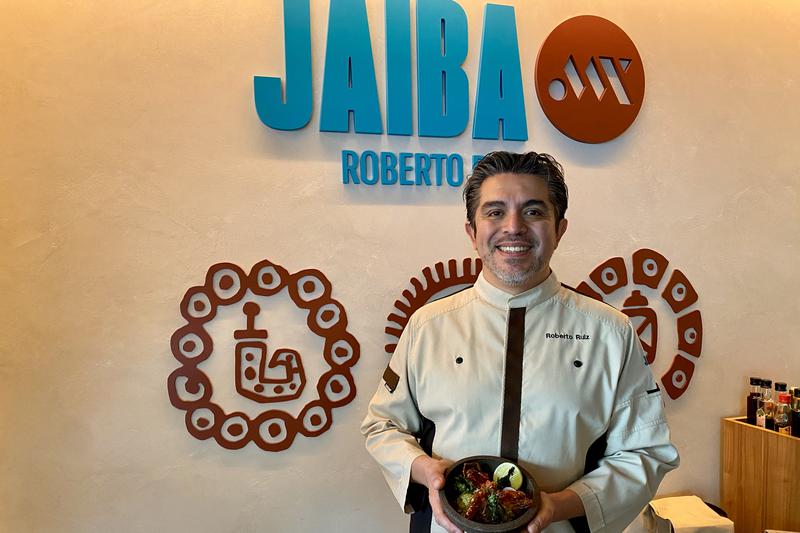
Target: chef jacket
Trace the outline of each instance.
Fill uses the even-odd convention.
[[[453,462],[472,455],[498,455],[518,461],[547,493],[569,488],[581,498],[587,517],[553,524],[545,530],[550,533],[584,530],[615,533],[622,531],[652,498],[665,473],[679,465],[678,451],[670,442],[661,393],[646,362],[638,337],[627,315],[560,284],[554,272],[544,282],[523,293],[513,296],[491,285],[481,273],[474,286],[423,307],[413,314],[404,330],[361,427],[369,453],[376,459],[396,499],[407,513],[427,506],[427,489],[410,481],[412,461],[424,453]],[[430,518],[430,510],[412,515],[424,520],[423,530],[444,531]]]

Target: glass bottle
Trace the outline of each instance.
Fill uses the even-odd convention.
[[[757,401],[756,421],[756,425],[763,428],[767,428],[767,424],[769,419],[769,429],[774,429],[774,404],[772,400],[772,381],[769,379],[761,379],[761,394]]]
[[[761,396],[761,378],[755,377],[750,377],[749,381],[750,383],[750,391],[747,397],[746,403],[747,409],[747,422],[752,425],[756,425],[756,413],[758,406],[758,400]]]
[[[787,383],[775,382],[775,389],[777,396],[777,402],[775,403],[774,422],[776,431],[783,434],[791,435],[791,418],[790,397],[787,391]]]
[[[761,379],[761,385],[760,394],[757,400],[756,420],[756,424],[758,427],[765,428],[766,426],[766,403],[765,405],[766,391],[765,384],[766,380]]]
[[[763,427],[769,430],[774,430],[774,402],[772,394],[772,379],[762,379],[762,398],[759,404],[763,406],[765,420]]]
[[[796,387],[793,392],[792,407],[792,425],[791,433],[793,436],[800,437],[800,387]]]

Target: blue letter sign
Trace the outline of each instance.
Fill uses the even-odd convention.
[[[294,130],[303,128],[310,120],[313,108],[312,93],[311,45],[309,0],[284,0],[285,63],[286,71],[286,95],[284,100],[282,95],[281,80],[277,78],[255,76],[254,81],[254,96],[257,113],[262,122],[273,129],[284,130]]]
[[[412,132],[412,116],[411,101],[412,97],[411,78],[411,51],[410,28],[410,13],[409,0],[386,0],[385,5],[386,49],[386,87],[387,133],[391,135],[401,135],[410,136]]]
[[[366,8],[363,0],[331,0],[330,6],[325,64],[324,72],[320,130],[332,132],[349,132],[349,115],[352,111],[355,132],[379,134],[383,132],[377,89]]]
[[[461,66],[467,55],[468,47],[468,31],[466,14],[460,6],[451,0],[417,0],[417,32],[418,122],[419,135],[431,137],[455,137],[465,130],[469,117],[469,84],[467,76]]]
[[[473,126],[473,139],[498,139],[498,124],[502,123],[503,139],[519,141],[527,140],[527,128],[514,7],[488,4],[485,8],[481,55]]]

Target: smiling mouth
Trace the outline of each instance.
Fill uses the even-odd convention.
[[[517,244],[513,245],[498,245],[496,248],[504,253],[511,254],[522,254],[528,252],[532,247],[529,245],[522,245]]]

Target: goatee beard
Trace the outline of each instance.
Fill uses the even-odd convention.
[[[519,286],[524,284],[530,280],[534,275],[541,271],[543,266],[538,259],[530,268],[523,270],[506,271],[508,270],[498,268],[494,261],[490,263],[486,263],[486,265],[498,279],[507,285],[512,286]]]
[[[527,268],[523,270],[506,269],[507,264],[499,265],[495,253],[489,253],[488,257],[482,258],[484,264],[484,268],[488,268],[493,275],[503,283],[509,286],[515,287],[526,284],[529,280],[543,269],[545,265],[541,257],[534,256],[534,262]],[[538,251],[539,247],[539,242],[535,240],[532,242],[524,242],[531,247],[530,253],[534,253]],[[511,267],[515,260],[511,260]]]

